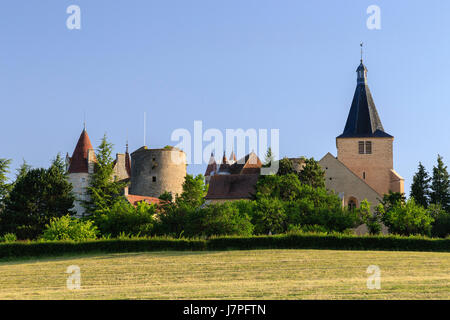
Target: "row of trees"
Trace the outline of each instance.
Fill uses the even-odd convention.
[[[418,170],[414,176],[411,188],[410,196],[415,199],[416,203],[427,209],[430,204],[441,206],[445,211],[450,212],[450,183],[449,174],[441,156],[438,156],[436,166],[433,167],[432,172],[432,176],[430,177],[425,167],[419,162]]]
[[[82,202],[88,216],[79,220],[71,218],[74,199],[71,185],[68,181],[63,160],[58,154],[48,169],[33,169],[25,164],[20,169],[14,182],[9,184],[6,177],[10,160],[0,160],[0,235],[15,233],[19,239],[34,239],[40,237],[47,239],[84,239],[101,236],[106,237],[166,235],[177,237],[188,237],[237,234],[242,235],[282,233],[292,231],[344,232],[365,222],[372,234],[380,233],[382,222],[393,233],[406,235],[417,234],[447,236],[450,231],[450,215],[448,211],[448,174],[440,156],[433,172],[433,178],[429,178],[421,164],[415,177],[409,201],[402,194],[392,193],[385,195],[381,204],[372,210],[369,203],[364,200],[358,210],[343,209],[341,198],[325,189],[324,171],[314,159],[303,159],[303,170],[297,172],[288,158],[279,161],[279,171],[276,175],[260,176],[253,199],[249,200],[205,205],[204,198],[207,192],[203,176],[186,175],[182,194],[174,198],[169,192],[161,195],[162,204],[158,206],[141,203],[135,207],[127,201],[123,194],[124,184],[111,178],[113,174],[112,146],[104,136],[96,152],[97,160],[94,173],[90,178],[88,190],[89,200]],[[264,165],[269,167],[274,160],[269,149]]]

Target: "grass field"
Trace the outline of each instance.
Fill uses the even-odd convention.
[[[88,255],[70,257],[0,262],[0,299],[450,299],[450,253],[349,251],[307,250],[255,250],[250,251],[200,252],[171,252]],[[68,290],[66,286],[66,268],[72,264],[81,268],[81,290]],[[381,270],[381,289],[369,290],[366,285],[367,277],[366,270],[369,265],[377,265]]]

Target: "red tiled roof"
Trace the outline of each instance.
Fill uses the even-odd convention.
[[[88,150],[93,149],[91,142],[87,133],[85,129],[84,129],[81,134],[70,161],[70,165],[67,173],[88,173]],[[94,162],[96,160],[94,154]]]
[[[229,175],[216,175],[212,176],[210,182],[207,196],[204,198],[209,199],[249,199],[255,192],[256,184],[258,180],[259,174],[233,174]]]
[[[135,206],[139,203],[144,201],[145,202],[149,204],[154,204],[159,205],[161,202],[162,201],[158,198],[145,196],[133,195],[126,195],[127,200],[133,205]]]

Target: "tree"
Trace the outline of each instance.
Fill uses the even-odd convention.
[[[434,219],[429,211],[415,202],[414,198],[410,198],[406,203],[397,202],[397,204],[388,211],[385,212],[382,218],[383,223],[389,228],[389,232],[406,236],[418,234],[425,235],[431,235],[432,225]]]
[[[430,181],[431,179],[422,163],[419,163],[418,170],[416,174],[414,175],[413,180],[411,187],[410,197],[414,198],[417,204],[419,204],[426,208],[427,208],[429,203],[430,185]]]
[[[66,172],[66,169],[65,162],[61,156],[61,155],[59,152],[56,157],[53,160],[51,164],[51,166],[55,167],[56,168],[63,174],[67,173]]]
[[[117,237],[122,233],[132,236],[151,236],[154,232],[156,205],[143,202],[139,202],[136,207],[129,203],[127,200],[124,199],[116,202],[112,207],[97,213],[93,218],[102,235],[109,235],[113,237]]]
[[[270,146],[267,150],[265,157],[265,158],[263,166],[266,167],[270,167],[272,162],[273,160],[274,162],[274,157]]]
[[[8,183],[8,179],[7,175],[9,172],[9,167],[11,163],[11,159],[0,159],[0,212],[3,208],[3,207],[5,199],[9,192],[11,188],[11,184]]]
[[[193,175],[187,174],[183,183],[183,191],[180,196],[177,197],[176,201],[179,206],[181,204],[190,206],[194,208],[200,207],[204,202],[204,198],[207,192],[207,187],[204,183],[204,176],[200,174],[195,177],[195,179]]]
[[[2,233],[11,232],[16,234],[19,239],[33,239],[38,237],[52,218],[63,216],[76,213],[70,210],[73,208],[74,198],[72,191],[72,186],[67,180],[66,176],[61,173],[56,167],[52,166],[48,169],[41,168],[35,169],[30,169],[26,174],[19,177],[14,184],[9,196],[6,201],[5,210],[1,213],[2,227]]]
[[[304,159],[305,164],[302,170],[298,174],[300,182],[311,186],[314,188],[325,188],[325,171],[321,167],[319,163],[312,158],[308,159]]]
[[[380,205],[376,208],[374,213],[372,213],[371,208],[371,203],[364,199],[361,203],[358,210],[358,214],[362,222],[365,223],[371,235],[375,235],[381,233],[381,226],[380,219],[384,209],[382,205]]]
[[[449,174],[447,170],[447,166],[444,165],[442,156],[438,155],[437,166],[433,166],[433,174],[431,186],[430,203],[437,204],[441,205],[444,210],[450,213],[450,183]]]
[[[286,175],[295,173],[294,167],[292,161],[289,159],[285,157],[279,161],[279,169],[277,173],[279,175]]]
[[[106,133],[105,134],[97,150],[96,155],[97,162],[95,164],[94,171],[89,180],[89,185],[87,188],[88,200],[83,201],[82,204],[85,208],[88,215],[94,214],[113,207],[116,202],[123,200],[123,190],[127,184],[117,180],[113,177],[114,159],[111,157],[113,145],[107,141]]]
[[[382,206],[383,204],[384,210],[385,212],[389,211],[393,208],[399,205],[404,205],[406,202],[406,197],[404,193],[396,192],[389,191],[389,193],[384,195],[382,200],[381,201]]]
[[[31,170],[31,166],[27,164],[27,163],[24,159],[23,162],[21,166],[17,169],[16,180],[17,181],[22,177],[23,177]]]

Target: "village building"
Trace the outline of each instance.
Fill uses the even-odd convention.
[[[231,161],[229,161],[224,153],[221,164],[217,164],[212,153],[205,175],[205,182],[209,185],[208,192],[205,198],[207,204],[228,201],[247,199],[251,199],[254,194],[257,181],[260,174],[262,163],[256,154],[252,152],[236,162],[236,156],[233,151],[230,157]]]

